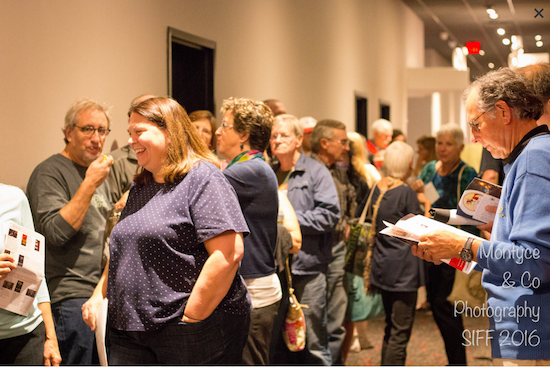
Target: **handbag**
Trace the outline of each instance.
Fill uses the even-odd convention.
[[[299,303],[292,287],[292,281],[288,257],[286,260],[286,268],[290,298],[290,304],[286,316],[283,331],[283,338],[288,348],[291,352],[297,352],[302,350],[305,348],[306,340],[306,328],[305,317],[302,308],[307,308],[308,306]]]
[[[373,188],[370,192],[366,203],[360,217],[352,220],[350,224],[350,233],[346,245],[345,263],[344,267],[345,271],[359,276],[363,276],[364,270],[364,260],[367,255],[368,249],[367,241],[370,237],[372,225],[371,222],[366,222],[367,218],[371,221],[371,218],[367,216],[370,210],[371,199],[374,191],[374,184]]]

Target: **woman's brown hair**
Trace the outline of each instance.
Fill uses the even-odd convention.
[[[167,132],[168,143],[165,160],[163,164],[162,174],[166,183],[173,183],[182,179],[191,169],[198,160],[205,160],[219,167],[219,161],[202,140],[199,135],[197,130],[191,122],[184,108],[172,98],[157,97],[148,99],[134,106],[130,109],[130,113],[137,113]],[[144,184],[152,181],[152,173],[142,168],[141,168],[136,176],[134,181],[138,184]]]

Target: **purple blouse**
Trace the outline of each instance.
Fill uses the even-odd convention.
[[[181,318],[188,298],[203,266],[209,255],[203,242],[229,230],[247,235],[249,231],[234,190],[219,169],[210,163],[201,160],[178,184],[151,183],[144,185],[132,185],[127,204],[123,211],[119,222],[113,229],[110,239],[110,258],[107,296],[109,300],[109,320],[114,328],[127,331],[144,331],[157,329],[164,324]],[[241,276],[237,273],[229,291],[216,310],[231,314],[245,314],[251,310],[250,298]]]

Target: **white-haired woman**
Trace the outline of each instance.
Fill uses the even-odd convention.
[[[417,296],[417,291],[422,282],[423,268],[422,261],[418,261],[412,254],[409,246],[400,240],[379,233],[385,226],[382,221],[394,223],[409,213],[422,214],[416,192],[404,183],[412,171],[413,149],[407,144],[399,141],[390,144],[386,150],[383,168],[385,175],[374,188],[371,204],[373,207],[382,194],[375,222],[376,233],[371,263],[372,267],[370,278],[371,285],[381,292],[386,316],[386,326],[382,349],[381,365],[404,365],[406,358],[406,349],[410,336],[414,320]]]

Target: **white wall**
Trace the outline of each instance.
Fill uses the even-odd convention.
[[[424,60],[423,24],[404,4],[397,0],[104,0],[26,0],[22,1],[0,1],[0,145],[4,153],[0,165],[0,182],[24,188],[33,169],[40,162],[63,149],[61,128],[66,110],[73,101],[85,95],[112,105],[113,129],[105,144],[106,153],[115,138],[122,145],[126,140],[126,112],[130,101],[139,94],[148,93],[163,95],[167,94],[167,27],[172,27],[216,42],[215,98],[218,108],[225,97],[236,96],[258,99],[277,98],[282,100],[291,114],[340,119],[353,129],[355,121],[355,91],[369,98],[369,124],[378,118],[379,100],[390,102],[392,119],[396,127],[404,128],[407,122],[407,89],[405,78],[407,67],[422,67]]]

